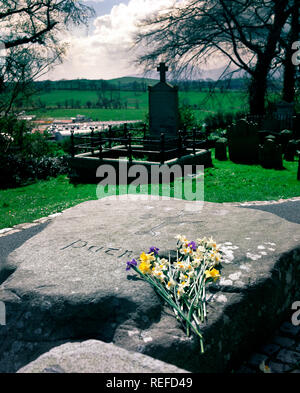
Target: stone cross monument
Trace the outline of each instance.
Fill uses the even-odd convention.
[[[160,82],[166,82],[166,73],[169,69],[168,68],[165,64],[166,63],[160,63],[160,65],[157,69],[158,72],[160,72]]]
[[[150,135],[151,137],[160,138],[161,133],[165,133],[166,141],[168,144],[167,138],[176,137],[179,126],[178,96],[178,87],[175,87],[166,82],[166,72],[169,70],[165,63],[161,63],[157,70],[160,74],[160,82],[153,86],[149,86],[149,117]]]

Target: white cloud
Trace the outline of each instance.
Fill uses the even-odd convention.
[[[63,64],[58,66],[51,72],[45,76],[45,78],[56,79],[66,78],[67,79],[76,78],[107,79],[126,75],[139,73],[133,64],[134,54],[131,50],[132,44],[132,34],[136,28],[136,22],[151,13],[163,8],[173,7],[175,0],[130,0],[128,4],[121,3],[112,8],[110,14],[103,15],[96,18],[93,23],[94,25],[93,33],[89,35],[83,30],[78,33],[69,34],[66,38],[70,43],[67,59]]]

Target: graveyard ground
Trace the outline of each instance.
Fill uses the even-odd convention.
[[[284,170],[265,169],[257,165],[243,165],[235,164],[230,161],[218,161],[213,157],[214,167],[205,169],[205,201],[217,203],[272,200],[285,199],[300,196],[300,183],[297,179],[297,172],[298,162],[290,162],[284,161]],[[96,186],[91,184],[71,184],[66,175],[13,189],[0,190],[0,230],[48,216],[88,200],[96,200]]]

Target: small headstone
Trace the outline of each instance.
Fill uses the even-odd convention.
[[[239,163],[258,163],[259,159],[259,140],[258,125],[255,123],[249,122],[245,119],[239,119],[235,125],[235,123],[230,126],[227,133],[228,138],[228,142],[229,156],[231,161]]]
[[[218,160],[222,161],[226,161],[227,159],[227,139],[225,138],[221,138],[217,140],[215,144],[215,158]]]
[[[164,63],[161,63],[157,70],[160,72],[160,82],[153,86],[149,86],[149,118],[150,136],[156,138],[160,138],[161,133],[164,133],[166,138],[166,143],[168,143],[167,138],[176,137],[179,127],[178,93],[178,87],[172,85],[166,82],[166,73],[168,69]]]
[[[287,144],[284,155],[284,159],[287,161],[294,161],[295,155],[296,155],[297,147],[297,141],[295,140],[289,140]]]
[[[275,142],[275,138],[272,136],[268,136],[265,141],[263,146],[261,146],[260,151],[260,163],[264,168],[273,169],[281,169],[283,168],[282,157],[282,152],[281,145],[280,145]]]
[[[280,142],[282,146],[282,151],[285,152],[288,142],[292,139],[293,135],[293,131],[287,129],[280,131]]]

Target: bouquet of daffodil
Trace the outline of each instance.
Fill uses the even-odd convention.
[[[215,281],[220,278],[220,271],[216,267],[221,267],[221,252],[218,246],[214,240],[205,238],[194,241],[189,241],[185,236],[177,235],[177,257],[176,261],[172,263],[170,259],[161,258],[159,255],[159,249],[155,247],[151,247],[148,253],[143,252],[140,256],[139,264],[135,259],[127,262],[127,271],[131,269],[135,270],[141,277],[152,285],[158,293],[174,311],[175,315],[183,324],[189,337],[191,330],[200,337],[201,354],[204,352],[203,339],[200,328],[201,324],[207,316],[206,307],[206,285],[210,282]]]

